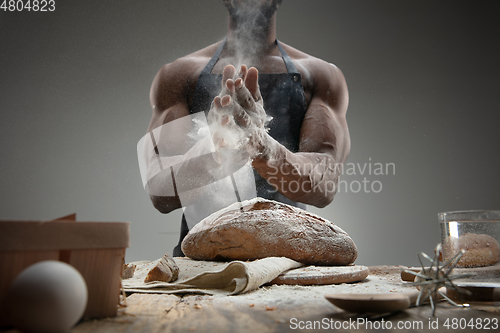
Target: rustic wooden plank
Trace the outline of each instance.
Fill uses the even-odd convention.
[[[237,301],[234,297],[190,296],[181,297],[173,295],[132,294],[128,299],[128,307],[116,317],[82,322],[71,332],[76,333],[91,333],[174,332],[284,332],[321,331],[340,327],[344,332],[359,332],[380,331],[384,327],[390,330],[395,328],[401,323],[406,326],[400,330],[408,332],[424,332],[435,331],[431,325],[437,324],[440,331],[447,329],[443,326],[446,320],[465,318],[467,320],[490,319],[494,318],[500,320],[499,312],[487,312],[474,309],[455,308],[441,302],[436,311],[436,317],[432,316],[431,308],[427,306],[412,308],[397,313],[366,316],[347,313],[325,303],[321,300],[300,305],[288,306],[277,303],[270,304],[266,301],[252,303],[243,301]],[[459,330],[463,332],[479,331],[470,327]],[[317,329],[308,330],[309,326]],[[290,321],[294,317],[298,321]]]
[[[261,303],[256,304],[252,303],[236,302],[229,297],[195,296],[186,296],[182,297],[171,295],[141,294],[133,294],[127,298],[127,308],[119,313],[117,317],[100,320],[91,320],[80,323],[72,332],[103,332],[182,332],[191,331],[214,332],[274,332],[276,327],[285,323],[279,319],[279,310]]]
[[[208,296],[192,295],[180,296],[165,294],[133,294],[127,297],[127,308],[120,310],[117,317],[98,320],[89,320],[81,322],[72,332],[85,333],[186,332],[295,332],[335,330],[346,332],[363,332],[384,331],[382,324],[386,324],[387,331],[397,330],[397,324],[408,325],[400,331],[411,332],[449,331],[443,326],[447,319],[450,323],[454,318],[458,320],[497,320],[500,326],[500,305],[485,307],[483,312],[476,308],[455,308],[442,301],[439,305],[433,318],[430,306],[416,307],[394,313],[369,316],[344,312],[326,300],[321,293],[308,294],[313,290],[300,286],[289,287],[281,286],[266,286],[260,288],[259,292],[235,296]],[[372,273],[383,277],[388,284],[395,285],[401,283],[399,266],[393,269],[385,268],[372,269]],[[480,330],[467,327],[460,332],[476,332]],[[352,288],[364,288],[362,284],[352,284]],[[289,297],[283,297],[285,289]],[[431,327],[437,323],[438,329]],[[369,286],[368,280],[364,285]],[[309,327],[316,328],[309,331]]]

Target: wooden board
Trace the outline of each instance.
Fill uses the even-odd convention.
[[[325,295],[326,299],[336,306],[349,312],[358,313],[384,313],[404,310],[411,306],[410,296],[402,293],[398,293],[394,294],[339,294]]]
[[[369,268],[365,266],[352,265],[350,266],[308,266],[286,271],[269,283],[272,284],[286,284],[290,285],[294,284],[303,285],[315,285],[330,284],[351,283],[360,281],[366,278],[369,274]]]

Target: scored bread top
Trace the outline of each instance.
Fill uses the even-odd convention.
[[[209,216],[192,228],[182,243],[182,250],[189,257],[200,260],[250,260],[274,256],[284,256],[307,264],[328,265],[344,265],[351,264],[357,258],[357,250],[354,243],[347,233],[333,223],[317,215],[289,205],[274,201],[261,198],[256,198],[233,204]]]

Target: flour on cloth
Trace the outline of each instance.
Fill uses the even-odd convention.
[[[158,261],[148,261],[132,262],[136,267],[134,274],[132,278],[122,280],[122,286],[125,291],[132,292],[157,293],[185,293],[218,294],[233,295],[245,293],[249,291],[257,289],[261,286],[271,281],[285,271],[303,266],[303,264],[288,258],[280,257],[270,257],[248,262],[239,261],[225,262],[198,261],[187,258],[174,258],[180,270],[178,279],[174,283],[156,282],[144,283],[144,276]]]

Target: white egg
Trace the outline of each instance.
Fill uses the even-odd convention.
[[[8,309],[7,310],[9,323],[14,327],[22,331],[37,332],[67,332],[81,319],[87,304],[88,293],[85,281],[81,274],[71,265],[57,261],[42,261],[28,267],[17,276],[10,287],[7,296]]]

